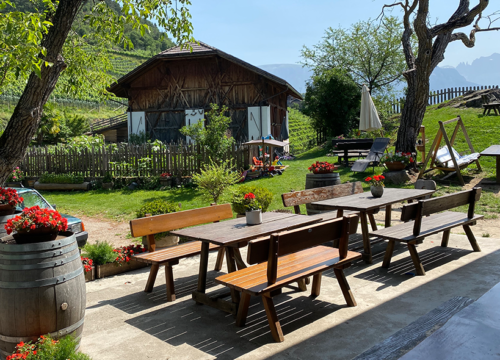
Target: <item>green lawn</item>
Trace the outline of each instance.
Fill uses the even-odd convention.
[[[208,206],[209,202],[202,199],[199,192],[195,189],[182,188],[163,191],[148,191],[144,190],[132,191],[115,190],[110,191],[68,192],[43,192],[44,196],[52,203],[57,204],[60,211],[74,215],[100,216],[117,220],[128,220],[134,218],[136,210],[146,202],[156,199],[162,199],[182,203],[182,209],[189,209]],[[446,108],[438,109],[434,105],[428,111],[424,120],[426,128],[427,150],[431,145],[438,128],[438,120],[445,121],[461,115],[476,151],[480,152],[492,144],[500,143],[500,127],[496,126],[500,118],[495,116],[482,116],[482,109],[468,109],[464,110]],[[283,208],[280,195],[291,190],[302,190],[305,186],[305,176],[308,172],[307,168],[315,161],[333,161],[338,159],[326,156],[326,151],[320,148],[315,148],[298,156],[297,160],[284,162],[290,167],[282,175],[271,178],[263,178],[244,183],[265,187],[273,192],[274,198],[269,210],[279,209]],[[500,212],[500,199],[493,192],[486,190],[477,209],[478,213],[487,214],[488,217],[496,217],[495,213]],[[493,158],[486,157],[481,159],[484,173],[478,174],[473,164],[472,169],[461,172],[465,175],[494,178],[495,170],[495,163]],[[363,180],[368,174],[372,174],[371,168],[364,174],[352,174],[349,169],[341,168],[340,173],[342,183]],[[439,190],[437,196],[458,191],[462,188],[452,182],[448,184],[438,183]],[[458,134],[455,148],[460,152],[468,149],[464,138]],[[381,173],[384,169],[376,168],[376,173]],[[401,187],[412,187],[412,185],[405,185]],[[453,129],[446,128],[451,133]]]

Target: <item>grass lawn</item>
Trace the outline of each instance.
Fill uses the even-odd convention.
[[[128,220],[135,217],[135,212],[146,202],[156,199],[164,199],[170,201],[182,203],[182,209],[191,209],[210,205],[208,200],[201,199],[200,192],[195,189],[181,188],[163,191],[148,191],[144,190],[132,191],[121,190],[105,191],[73,192],[43,192],[44,196],[52,203],[57,204],[59,210],[72,215],[101,216],[111,219],[120,220]],[[482,109],[453,109],[447,108],[437,109],[437,105],[428,109],[423,123],[426,127],[427,149],[429,149],[438,129],[438,120],[445,121],[461,115],[475,149],[478,153],[491,145],[500,143],[500,127],[496,126],[500,118],[495,116],[482,116]],[[308,172],[307,168],[315,161],[333,161],[338,159],[326,156],[326,150],[315,148],[299,156],[296,160],[284,162],[290,167],[282,175],[271,178],[263,178],[250,181],[244,183],[267,188],[273,192],[274,198],[269,210],[279,209],[283,208],[280,195],[291,190],[303,190],[305,186],[305,176]],[[496,196],[494,192],[485,190],[482,198],[477,208],[478,213],[485,214],[490,218],[496,218],[495,213],[500,212],[500,198]],[[465,176],[471,176],[494,179],[495,173],[495,159],[490,157],[481,158],[483,173],[478,173],[475,165],[461,172]],[[362,180],[373,173],[370,167],[365,174],[352,174],[348,168],[341,168],[340,173],[342,183]],[[449,183],[438,183],[438,195],[460,191],[461,187],[456,182],[456,177]],[[460,152],[468,149],[465,139],[458,133],[455,149]],[[376,168],[376,173],[382,173],[383,168]],[[411,184],[397,187],[413,188]],[[447,127],[451,137],[452,126]],[[232,189],[242,185],[237,183]]]

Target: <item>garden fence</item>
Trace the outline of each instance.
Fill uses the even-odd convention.
[[[475,91],[489,89],[497,89],[500,87],[497,85],[493,86],[489,85],[490,86],[484,86],[458,87],[438,90],[429,92],[429,96],[428,105],[433,105],[441,103],[455,98],[461,96],[470,91]],[[405,97],[397,99],[391,104],[391,112],[395,114],[400,113],[404,105]]]
[[[107,145],[97,148],[72,150],[58,147],[35,147],[29,148],[21,165],[21,169],[25,172],[27,177],[38,177],[46,173],[82,175],[87,178],[103,177],[108,171],[115,177],[140,177],[155,176],[165,173],[169,173],[176,177],[189,176],[199,172],[203,164],[209,161],[209,157],[205,149],[197,145],[171,145],[155,146],[150,144],[138,145],[125,144],[121,145]],[[233,145],[223,159],[233,159],[233,163],[238,170],[249,164],[249,156],[248,147],[243,145]]]

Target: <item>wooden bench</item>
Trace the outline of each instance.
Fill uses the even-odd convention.
[[[483,110],[483,115],[489,115],[492,109],[494,111],[496,115],[500,115],[500,103],[495,101],[496,102],[491,102],[491,100],[489,96],[485,94],[486,95],[481,95],[484,111]]]
[[[355,182],[353,183],[349,183],[305,190],[286,193],[282,194],[282,199],[284,207],[289,207],[293,206],[295,214],[301,214],[300,205],[309,204],[313,202],[336,198],[363,193],[362,182]],[[320,217],[325,221],[353,213],[357,213],[357,212],[339,210],[335,211],[331,211],[309,216]],[[373,229],[376,223],[373,214],[377,213],[379,209],[367,214]]]
[[[165,266],[167,301],[175,301],[175,292],[172,266],[178,264],[179,260],[185,258],[200,255],[202,243],[198,241],[187,242],[179,245],[155,251],[155,242],[154,235],[160,233],[183,228],[222,220],[232,218],[233,215],[230,204],[225,204],[208,207],[137,219],[130,221],[131,233],[133,237],[138,237],[147,236],[149,244],[149,251],[132,257],[136,261],[152,264],[148,280],[145,288],[145,292],[151,292],[153,288],[157,275],[160,266]],[[218,249],[221,247],[211,244],[209,249],[214,250]],[[218,258],[218,266],[221,259]]]
[[[481,251],[471,230],[470,226],[475,225],[477,221],[485,217],[481,215],[474,215],[475,205],[480,198],[481,194],[481,188],[473,188],[473,189],[439,197],[423,200],[403,206],[401,218],[405,223],[372,232],[369,234],[381,238],[389,240],[382,267],[389,268],[394,247],[396,241],[407,244],[410,254],[418,275],[425,275],[425,271],[417,253],[415,245],[419,240],[423,240],[429,236],[438,233],[443,232],[441,246],[447,248],[451,229],[460,226],[462,226],[474,251],[478,252]],[[467,214],[458,212],[446,211],[464,205],[469,205]]]
[[[271,235],[271,238],[254,240],[249,242],[247,261],[250,264],[258,264],[241,270],[218,277],[215,281],[230,288],[242,292],[236,322],[236,326],[244,326],[248,312],[249,304],[251,296],[261,296],[272,335],[275,341],[282,342],[284,338],[273,302],[273,297],[280,294],[283,287],[291,283],[313,276],[312,296],[318,296],[320,292],[322,273],[327,270],[333,269],[348,306],[356,306],[355,300],[345,277],[343,270],[351,265],[352,261],[361,258],[361,254],[347,250],[349,234],[357,229],[358,215],[351,214],[345,217],[340,218],[302,228]],[[320,246],[320,244],[339,239],[339,248]]]

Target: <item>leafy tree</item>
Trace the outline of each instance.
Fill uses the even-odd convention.
[[[395,17],[386,17],[380,24],[372,21],[361,21],[352,25],[350,29],[337,28],[339,29],[328,28],[322,41],[311,48],[304,47],[302,50],[303,64],[313,68],[316,75],[320,74],[333,68],[341,68],[348,72],[360,88],[363,83],[367,85],[371,91],[384,92],[391,89],[393,83],[402,78],[402,73],[405,69],[405,63],[400,40],[403,29],[402,23]]]
[[[39,127],[36,134],[37,144],[42,146],[43,140],[49,136],[54,137],[60,133],[63,120],[62,121],[62,116],[53,103],[47,103],[44,107],[43,115],[42,115]]]
[[[211,109],[207,114],[208,123],[206,127],[204,127],[202,122],[187,126],[185,126],[180,130],[182,134],[191,137],[197,143],[206,148],[207,151],[210,158],[214,160],[219,160],[223,158],[234,143],[235,141],[233,137],[229,136],[228,131],[231,121],[230,117],[223,115],[228,112],[228,108],[224,105],[221,110],[217,104],[211,104]]]
[[[358,118],[360,107],[361,93],[358,87],[345,71],[338,69],[334,69],[325,71],[319,75],[313,76],[312,80],[307,85],[304,104],[304,113],[312,118],[315,130],[327,130],[328,135],[333,136],[348,133],[351,128],[357,126]]]
[[[406,62],[406,69],[403,74],[407,82],[406,100],[402,112],[401,120],[396,143],[396,149],[405,152],[414,152],[417,136],[424,117],[428,102],[429,90],[429,79],[433,71],[444,58],[445,51],[451,42],[460,41],[469,49],[475,46],[477,32],[500,30],[500,28],[491,26],[495,20],[492,16],[484,16],[483,11],[489,6],[489,0],[476,0],[477,5],[470,9],[470,0],[457,0],[457,8],[446,22],[434,25],[429,24],[430,15],[429,10],[430,0],[405,0],[383,6],[385,8],[401,8],[403,12],[403,18],[404,30],[401,41]],[[473,24],[472,30],[469,35],[458,30]],[[412,44],[412,36],[416,36],[418,43],[416,47]],[[482,18],[485,23],[485,28],[482,23]]]
[[[117,13],[104,1],[91,2],[91,10],[87,13],[81,14],[87,0],[64,0],[56,1],[48,0],[32,1],[39,11],[33,12],[16,11],[14,4],[6,0],[0,0],[0,10],[11,10],[3,13],[0,23],[0,49],[3,59],[3,65],[0,71],[0,82],[11,76],[24,76],[28,78],[25,88],[5,130],[0,138],[0,183],[4,182],[14,167],[21,161],[30,142],[40,124],[43,106],[47,101],[63,72],[67,77],[67,89],[69,94],[76,95],[87,88],[93,88],[105,94],[105,85],[109,84],[111,79],[107,72],[110,68],[108,50],[114,46],[130,47],[132,43],[124,34],[126,25],[136,29],[143,35],[150,29],[142,19],[154,21],[162,28],[166,28],[179,43],[193,41],[189,10],[190,0],[176,0],[174,5],[173,0],[122,0],[121,13]],[[80,21],[92,28],[92,32],[84,36],[73,30],[74,21]]]
[[[210,159],[210,163],[204,165],[200,173],[193,175],[193,182],[198,185],[205,198],[217,203],[230,186],[238,182],[241,177],[239,173],[232,171],[233,165],[229,160],[219,162],[215,162]]]

